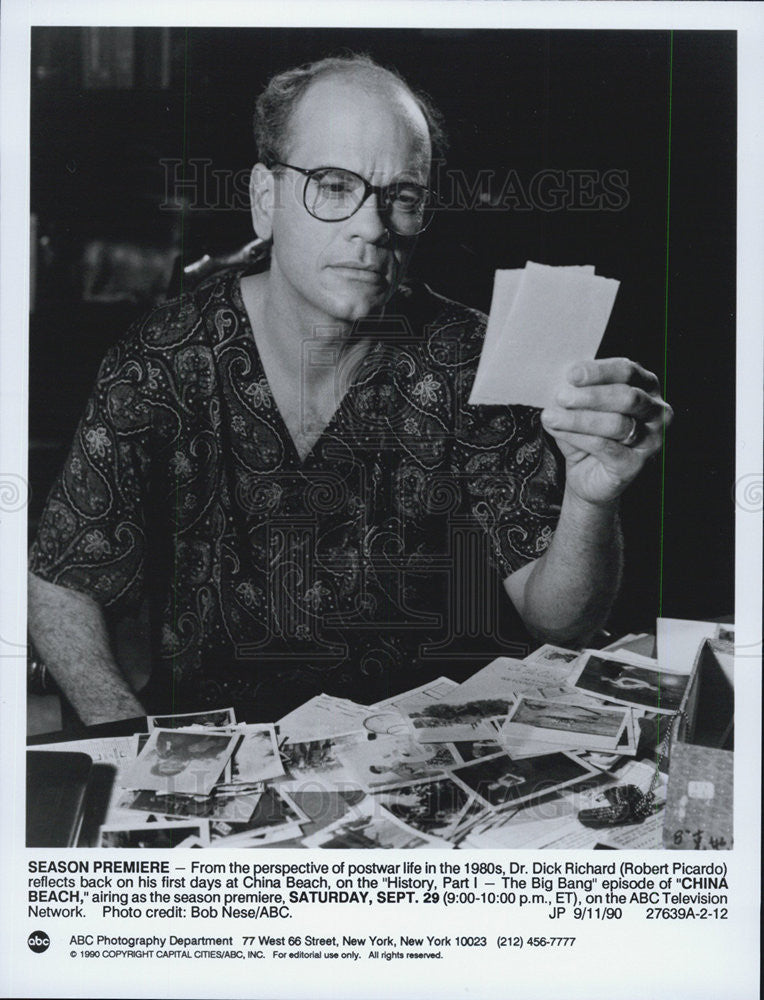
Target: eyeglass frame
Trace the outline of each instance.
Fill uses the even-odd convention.
[[[391,205],[386,193],[400,181],[384,186],[373,185],[361,175],[344,167],[324,165],[313,168],[304,168],[281,161],[274,161],[268,166],[272,171],[274,167],[287,167],[305,176],[302,197],[304,208],[312,218],[329,223],[346,221],[357,213],[372,193],[376,195],[380,206],[379,213],[385,227],[391,234],[403,239],[415,238],[425,232],[432,221],[434,210],[430,208],[430,214],[422,228],[413,233],[408,234],[400,233],[388,225],[387,218]],[[314,214],[307,205],[308,186],[314,174],[328,170],[341,171],[358,178],[364,184],[364,193],[356,208],[346,216],[333,219],[324,219]],[[432,189],[417,182],[409,181],[411,185],[419,188],[428,194],[434,203],[437,202],[437,195]]]

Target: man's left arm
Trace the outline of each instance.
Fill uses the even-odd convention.
[[[555,438],[566,461],[566,482],[559,522],[545,555],[505,579],[505,587],[529,630],[546,641],[582,643],[605,622],[618,589],[622,564],[622,549],[618,513],[619,497],[661,446],[664,432],[672,417],[672,410],[660,395],[657,377],[629,359],[606,359],[579,363],[571,368],[557,395],[557,405],[541,411],[542,426]]]

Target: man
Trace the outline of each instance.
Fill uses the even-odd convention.
[[[235,704],[246,717],[271,720],[322,689],[370,703],[443,672],[443,661],[468,654],[472,638],[484,659],[502,651],[503,627],[487,620],[476,638],[459,632],[460,592],[480,585],[486,611],[501,617],[510,605],[495,610],[490,582],[498,573],[508,597],[533,637],[559,642],[580,643],[605,621],[621,573],[617,499],[657,449],[671,414],[653,375],[624,358],[577,364],[560,386],[556,406],[542,413],[525,407],[470,407],[466,403],[479,355],[485,317],[402,280],[418,234],[427,225],[429,169],[439,124],[431,106],[396,76],[361,56],[324,61],[276,76],[258,102],[256,129],[260,155],[250,186],[256,234],[272,243],[269,268],[211,278],[195,292],[158,307],[107,355],[61,479],[51,494],[31,560],[29,624],[35,644],[82,720],[89,723],[144,713]],[[139,701],[121,674],[109,644],[106,615],[133,611],[148,595],[156,647],[148,689]]]

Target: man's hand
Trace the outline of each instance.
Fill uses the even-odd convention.
[[[611,504],[637,476],[646,462],[661,446],[664,429],[674,416],[671,408],[661,397],[657,377],[629,359],[614,358],[581,362],[571,367],[556,396],[557,406],[544,409],[541,415],[542,425],[556,440],[566,460],[566,490],[572,491],[579,499],[592,504]]]

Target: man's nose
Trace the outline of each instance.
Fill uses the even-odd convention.
[[[347,220],[348,232],[350,236],[358,236],[371,243],[383,241],[389,238],[389,233],[383,221],[380,209],[379,194],[372,190],[353,216]]]

